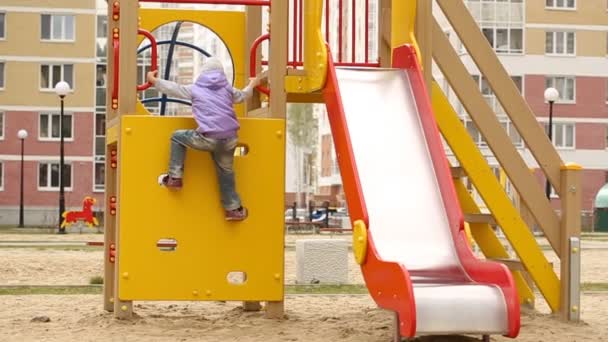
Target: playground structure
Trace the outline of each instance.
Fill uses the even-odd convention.
[[[109,33],[113,48],[108,51],[108,96],[106,200],[104,308],[120,318],[131,317],[133,300],[243,300],[245,310],[259,310],[264,300],[268,317],[283,317],[285,103],[289,102],[326,103],[353,228],[353,249],[372,297],[381,308],[396,312],[396,336],[464,333],[517,335],[519,330],[519,304],[534,305],[534,292],[522,273],[527,273],[551,309],[566,319],[578,320],[579,310],[580,167],[563,163],[547,137],[462,2],[451,0],[437,1],[560,198],[561,215],[555,211],[497,119],[434,18],[431,0],[381,0],[378,14],[379,62],[368,59],[369,30],[365,27],[364,54],[357,53],[355,24],[350,35],[343,37],[342,22],[361,15],[351,10],[352,18],[343,17],[342,0],[263,1],[249,0],[176,0],[163,2],[247,5],[245,12],[140,9],[138,0],[109,1]],[[241,124],[239,143],[248,153],[235,157],[236,182],[251,216],[239,224],[224,221],[209,155],[189,150],[182,192],[168,192],[155,184],[156,176],[166,169],[170,135],[175,129],[194,127],[192,118],[151,116],[134,95],[149,85],[136,85],[135,67],[139,33],[149,39],[154,58],[155,41],[150,32],[165,23],[180,20],[191,21],[206,26],[220,36],[230,51],[234,65],[236,87],[242,87],[247,77],[268,66],[268,88],[259,87],[255,98],[237,109]],[[451,85],[560,260],[561,277],[554,272],[533,235],[431,75],[433,59]],[[492,214],[483,214],[463,184],[462,177],[468,177]],[[466,220],[475,242],[488,260],[482,262],[474,257],[463,226]],[[518,258],[513,260],[491,226],[499,225]],[[460,164],[449,169],[439,130]],[[269,59],[263,62],[258,47],[263,40],[269,40]],[[270,9],[268,32],[262,32],[262,8]],[[339,26],[330,25],[330,11],[337,5]],[[350,38],[352,51],[345,51],[342,40]],[[325,42],[338,40],[337,49]]]

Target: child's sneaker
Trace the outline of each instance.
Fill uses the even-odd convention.
[[[226,210],[225,213],[225,219],[228,221],[240,221],[245,220],[248,216],[248,212],[246,208],[242,207],[240,207],[240,208],[232,210]]]
[[[162,174],[158,177],[158,181],[159,185],[164,186],[168,188],[173,188],[178,189],[182,188],[182,179],[180,178],[174,178],[172,177],[168,174]]]

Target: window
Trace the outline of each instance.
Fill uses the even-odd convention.
[[[66,64],[52,65],[42,64],[40,70],[40,90],[54,90],[55,85],[59,82],[63,81],[67,82],[72,90],[74,89],[74,85],[73,81],[74,77],[74,68],[73,64]]]
[[[478,1],[470,0],[465,2],[472,15],[475,19],[489,43],[497,53],[514,54],[519,54],[523,53],[523,46],[524,8],[522,0],[490,0]],[[462,48],[460,52],[464,52]]]
[[[97,27],[96,50],[96,55],[99,61],[105,61],[107,54],[107,16],[97,16]]]
[[[4,163],[0,161],[0,191],[4,190]]]
[[[0,89],[3,89],[5,86],[5,63],[0,62]]]
[[[2,112],[0,112],[0,140],[3,140],[4,138],[4,113]]]
[[[499,115],[506,115],[506,112],[494,94],[490,86],[485,77],[481,77],[481,79],[479,75],[471,75],[472,79],[480,86],[480,91],[488,104],[493,110],[493,111]],[[520,93],[523,93],[523,76],[510,76],[518,89]]]
[[[94,178],[95,180],[94,187],[94,191],[104,191],[105,189],[105,163],[103,162],[95,162]]]
[[[523,141],[517,130],[510,120],[506,118],[500,118],[501,125],[505,130],[507,134],[510,138],[512,142],[515,147],[519,148],[523,147]],[[477,145],[481,147],[486,147],[487,144],[481,133],[480,133],[475,125],[470,119],[465,119],[464,124],[469,134]]]
[[[546,54],[553,55],[566,55],[575,56],[575,44],[576,46],[575,32],[568,32],[558,31],[556,32],[546,32]]]
[[[555,9],[576,9],[576,0],[546,0],[546,8]]]
[[[41,14],[41,39],[49,41],[74,41],[75,25],[75,19],[73,15],[59,15]]]
[[[60,140],[60,133],[59,129],[60,125],[60,114],[54,114],[44,113],[39,115],[39,140]],[[71,140],[73,137],[72,132],[73,128],[72,121],[72,114],[64,114],[64,118],[63,131],[64,139]]]
[[[95,116],[96,117],[95,122],[95,154],[94,177],[94,191],[103,191],[105,188],[105,157],[106,147],[105,142],[106,122],[106,118],[105,113],[101,112],[97,112]]]
[[[5,17],[6,16],[5,13],[0,13],[0,39],[5,39],[6,30],[5,25],[6,20]]]
[[[546,82],[545,89],[551,87],[556,88],[559,93],[559,98],[558,102],[575,103],[575,78],[566,76],[553,76],[551,77],[546,77]]]
[[[492,48],[498,53],[503,53],[518,54],[523,52],[523,29],[519,28],[515,29],[490,27],[492,28],[485,27],[481,29]]]
[[[553,123],[552,136],[552,142],[556,148],[567,149],[575,149],[575,123]],[[544,123],[545,131],[547,131],[548,127],[548,123]]]
[[[608,104],[608,79],[606,79],[605,90],[605,103]]]
[[[96,68],[96,107],[105,107],[106,101],[106,85],[107,81],[106,74],[106,65],[98,64]]]
[[[98,15],[97,18],[97,38],[107,38],[107,25],[108,23],[107,16],[103,15]]]
[[[59,163],[41,162],[38,169],[38,190],[59,190],[59,168],[60,170]],[[63,171],[63,181],[65,189],[71,190],[72,186],[72,168],[71,164],[65,164]]]

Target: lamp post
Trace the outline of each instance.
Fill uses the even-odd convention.
[[[64,182],[64,173],[63,175],[64,167],[64,99],[70,90],[70,85],[66,82],[62,81],[57,83],[55,87],[55,93],[59,96],[61,105],[60,118],[60,155],[59,178],[59,227],[58,234],[65,234],[66,232],[64,227],[61,227],[63,220],[62,214],[65,212]]]
[[[24,225],[24,141],[28,136],[28,132],[24,129],[18,130],[17,136],[21,141],[21,154],[20,177],[20,200],[19,219],[19,223],[18,227],[23,229]]]
[[[552,128],[553,120],[553,104],[557,101],[559,97],[559,93],[557,89],[550,87],[545,90],[544,95],[545,100],[549,103],[549,114],[548,135],[549,139],[553,145],[552,137],[552,133],[553,127]],[[551,186],[549,181],[547,178],[546,183],[546,197],[550,200],[551,190]]]

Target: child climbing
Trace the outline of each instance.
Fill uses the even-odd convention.
[[[168,173],[159,176],[159,184],[171,189],[179,189],[184,185],[182,181],[186,148],[189,147],[198,150],[210,152],[215,165],[221,196],[222,205],[225,211],[225,219],[231,221],[238,221],[246,219],[248,215],[247,209],[243,207],[235,186],[235,176],[233,168],[234,154],[237,143],[237,133],[240,127],[232,104],[242,102],[252,96],[253,88],[261,82],[259,77],[251,78],[249,84],[242,90],[234,88],[228,81],[225,75],[223,65],[217,58],[211,57],[203,64],[201,73],[194,84],[185,86],[170,81],[157,78],[157,71],[148,72],[147,79],[158,90],[172,97],[191,100],[193,115],[198,127],[195,129],[175,131],[171,138],[171,145],[169,167]]]

